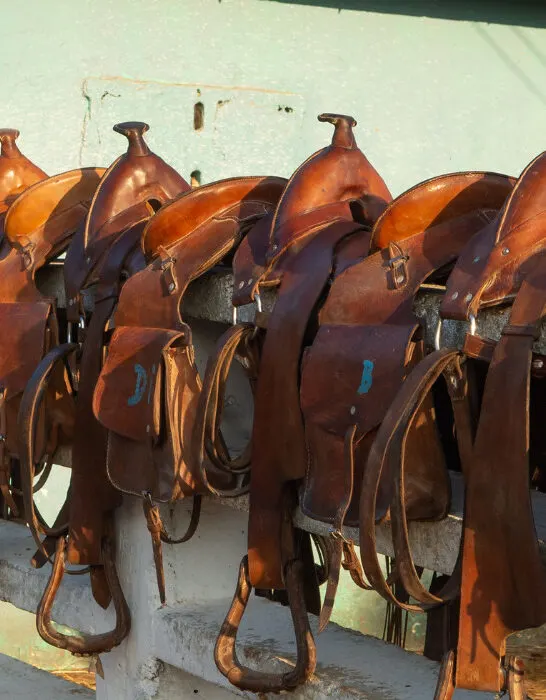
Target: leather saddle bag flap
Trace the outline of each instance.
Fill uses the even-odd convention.
[[[17,434],[17,421],[20,399],[28,381],[50,345],[50,321],[52,310],[51,304],[45,301],[29,303],[21,302],[0,303],[0,325],[6,338],[0,354],[0,390],[5,391],[7,442],[8,451],[13,457],[18,455]],[[36,436],[36,455],[40,455],[45,448],[45,406],[42,402]]]
[[[149,493],[154,500],[167,501],[192,493],[196,486],[190,468],[190,436],[193,416],[199,389],[199,381],[194,362],[189,327],[182,331],[127,326],[115,329],[109,348],[109,352],[94,392],[93,409],[97,420],[109,431],[107,464],[108,476],[113,485],[123,492],[139,495]]]
[[[362,478],[368,453],[378,428],[411,367],[423,356],[422,342],[416,339],[420,326],[383,324],[378,326],[326,325],[321,327],[311,348],[305,352],[302,365],[301,402],[310,457],[301,502],[302,510],[311,517],[333,523],[339,503],[343,497],[346,482],[344,454],[344,438],[351,426],[357,425],[353,498],[345,523],[358,526],[358,504]],[[422,407],[409,434],[407,446],[406,509],[410,519],[436,519],[444,516],[449,506],[449,483],[438,432],[434,419],[434,408],[431,402]],[[391,496],[390,479],[383,473],[378,491],[376,521],[387,517]]]

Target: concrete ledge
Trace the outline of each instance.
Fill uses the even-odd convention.
[[[464,485],[461,474],[450,472],[452,487],[452,501],[450,513],[444,520],[433,522],[412,522],[409,526],[411,546],[416,565],[441,573],[450,574],[454,568],[459,548],[462,531]],[[543,560],[546,566],[546,494],[530,491],[538,540]],[[387,522],[376,527],[377,548],[379,552],[388,556],[394,556],[391,529]],[[294,521],[297,526],[310,532],[323,535],[328,534],[330,526],[308,517],[298,510],[295,515]],[[345,536],[358,544],[359,540],[359,529],[347,527],[343,529]]]
[[[464,486],[461,474],[450,472],[452,487],[452,498],[451,511],[444,520],[432,522],[412,522],[409,527],[412,550],[416,564],[433,571],[448,574],[452,572],[457,558],[462,530],[463,506],[463,492]],[[532,491],[531,496],[538,539],[544,563],[546,564],[546,494]],[[329,535],[331,524],[312,519],[297,509],[294,515],[294,524],[301,529],[320,535]],[[394,556],[390,524],[386,522],[376,526],[377,547],[380,553],[389,556]],[[231,499],[220,499],[221,503],[238,510],[248,511],[248,496]],[[359,544],[359,528],[343,527],[344,536]]]
[[[0,697],[12,700],[32,700],[36,699],[45,700],[72,700],[76,698],[95,698],[95,693],[88,689],[58,678],[53,675],[5,655],[0,655]]]
[[[159,607],[151,550],[140,506],[135,499],[126,499],[118,514],[118,569],[133,617],[133,631],[127,642],[102,659],[107,681],[115,684],[122,679],[125,690],[119,689],[119,698],[135,698],[127,684],[136,677],[142,686],[143,659],[157,659],[199,680],[223,687],[228,694],[236,694],[213,664],[213,651],[218,631],[231,601],[239,558],[244,552],[246,538],[244,513],[211,501],[204,505],[203,521],[196,537],[184,546],[164,548],[169,606]],[[333,697],[375,700],[419,700],[433,696],[439,665],[376,639],[332,625],[317,640],[318,667],[311,682],[292,696],[297,700]],[[242,662],[256,668],[277,670],[294,662],[295,647],[288,609],[262,599],[252,597],[240,634],[239,654]],[[49,566],[36,572],[28,562],[35,547],[25,527],[2,521],[0,535],[3,544],[0,571],[2,598],[25,610],[35,611],[49,573]],[[94,632],[107,630],[113,623],[113,610],[103,611],[92,600],[87,576],[65,578],[54,608],[54,620]],[[188,516],[188,504],[181,504],[167,524],[174,536],[182,529]],[[126,666],[139,659],[138,670],[119,671],[120,657]],[[471,693],[460,693],[457,697],[471,699]],[[316,621],[313,617],[312,625],[316,633]]]
[[[318,637],[316,619],[311,615],[316,644],[318,662],[315,674],[305,686],[290,694],[294,700],[333,698],[377,700],[392,698],[399,700],[421,700],[433,697],[439,668],[438,664],[379,640],[346,630],[333,623]],[[231,601],[225,601],[157,612],[153,624],[154,648],[160,659],[171,665],[175,665],[196,676],[230,687],[227,682],[209,662],[224,615]],[[253,597],[243,620],[238,647],[238,655],[241,663],[257,669],[279,673],[288,670],[295,664],[295,643],[288,609],[280,606],[274,607],[267,601]],[[461,699],[473,697],[471,693],[460,692],[457,697]],[[250,693],[240,693],[252,697]]]

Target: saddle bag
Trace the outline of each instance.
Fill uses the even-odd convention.
[[[122,327],[114,331],[108,355],[97,384],[93,399],[93,411],[100,423],[108,430],[107,471],[111,484],[124,493],[151,498],[159,502],[168,502],[184,495],[192,495],[199,490],[194,476],[189,468],[190,438],[188,432],[199,391],[199,380],[192,356],[191,334],[188,326],[182,331],[152,328]]]

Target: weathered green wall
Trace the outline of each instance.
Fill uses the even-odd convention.
[[[328,139],[330,128],[315,121],[321,110],[351,113],[359,120],[358,140],[395,193],[429,176],[458,169],[486,169],[517,174],[546,144],[546,38],[544,2],[529,9],[523,2],[408,2],[384,0],[308,0],[304,3],[261,0],[28,0],[2,3],[1,82],[1,124],[20,127],[25,151],[52,172],[82,164],[106,164],[124,147],[120,137],[110,132],[111,123],[125,119],[143,119],[151,123],[150,142],[186,175],[199,168],[205,181],[236,174],[289,174],[302,159]],[[204,130],[193,131],[193,104],[199,100],[205,104]],[[343,8],[381,8],[389,14]],[[481,17],[480,22],[436,17]]]

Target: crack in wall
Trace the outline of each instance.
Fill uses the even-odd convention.
[[[82,167],[83,161],[83,154],[87,141],[88,124],[91,118],[91,114],[92,102],[91,97],[88,92],[88,83],[87,79],[82,80],[81,93],[86,103],[84,115],[80,135],[79,162],[79,166]]]

